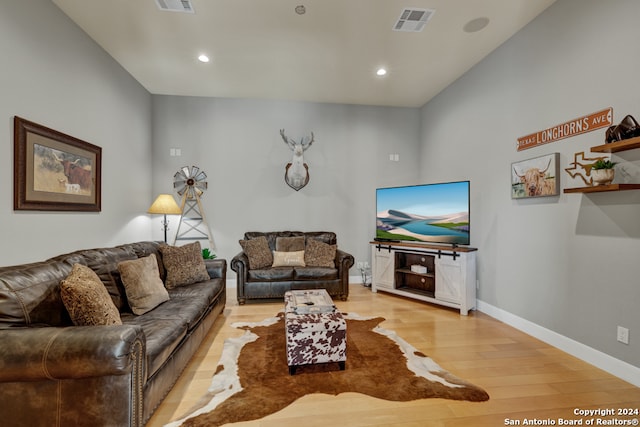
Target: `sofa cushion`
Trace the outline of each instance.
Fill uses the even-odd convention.
[[[162,280],[161,281],[155,254],[152,254],[148,256],[134,260],[123,261],[118,264],[118,268],[125,288],[128,301],[133,313],[137,315],[141,315],[153,309],[170,298]]]
[[[290,252],[285,252],[273,251],[273,262],[272,267],[295,266],[305,266],[305,250]]]
[[[263,235],[255,238],[247,240],[240,240],[239,242],[249,261],[249,267],[251,270],[255,269],[259,269],[271,266],[273,262],[273,256],[266,239]]]
[[[333,280],[338,279],[338,271],[336,268],[318,267],[296,267],[294,276],[295,280]]]
[[[274,281],[293,280],[294,276],[294,267],[274,267],[276,268],[257,269],[253,270],[249,270],[248,275],[248,281]]]
[[[304,233],[307,241],[310,239],[314,239],[327,244],[337,244],[337,238],[335,232],[320,231],[315,232],[308,232]]]
[[[334,261],[337,248],[336,244],[327,244],[312,238],[307,239],[304,255],[305,265],[312,267],[327,267],[332,268],[336,266]]]
[[[281,252],[290,252],[303,251],[305,248],[305,236],[285,237],[280,236],[276,238],[275,250]]]
[[[88,267],[81,264],[75,264],[72,269],[71,273],[61,282],[61,298],[75,326],[104,325],[117,325],[122,324],[119,313],[110,296],[100,279],[95,272]]]
[[[117,308],[121,311],[129,310],[126,294],[119,272],[117,268],[117,264],[122,261],[136,259],[137,257],[134,251],[129,247],[121,246],[123,247],[102,248],[81,250],[67,254],[59,255],[51,260],[62,260],[72,265],[78,263],[86,265],[96,273],[106,288]]]
[[[10,326],[32,326],[37,324],[55,326],[71,326],[72,322],[60,296],[60,283],[69,273],[72,269],[72,264],[62,261],[48,261],[0,268],[0,327]]]
[[[147,378],[150,378],[167,360],[186,336],[188,329],[188,322],[184,319],[178,316],[180,308],[170,300],[164,304],[149,312],[142,316],[138,316],[128,313],[122,315],[123,324],[142,326],[146,340],[147,374]]]
[[[156,256],[161,280],[164,282],[166,278],[166,273],[162,259],[162,255],[159,249],[160,245],[165,244],[161,242],[149,241],[143,241],[139,242],[131,243],[119,246],[118,247],[133,251],[135,253],[136,257],[141,258],[153,254]]]
[[[194,284],[169,290],[170,301],[165,304],[180,307],[179,313],[187,322],[188,331],[194,328],[202,318],[207,314],[211,304],[219,294],[223,286],[220,280],[215,279],[208,281]]]
[[[163,262],[167,273],[165,284],[168,289],[191,284],[202,281],[210,280],[202,254],[200,243],[196,242],[182,246],[176,246],[162,245],[159,249],[162,254]]]
[[[276,250],[276,242],[279,237],[290,237],[305,236],[305,233],[298,231],[275,231],[273,232],[245,232],[244,237],[245,240],[249,240],[260,237],[265,237],[268,243],[268,245],[271,251]]]
[[[201,319],[208,314],[211,304],[219,294],[224,285],[220,279],[201,282],[186,286],[168,289],[170,299],[142,316],[137,316],[130,314],[122,314],[123,323],[141,326],[146,336],[146,349],[148,365],[148,377],[152,376],[165,362],[190,332],[193,329],[197,327]]]

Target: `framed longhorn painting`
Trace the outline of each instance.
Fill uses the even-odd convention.
[[[560,193],[559,160],[559,152],[550,154],[513,163],[511,166],[511,199],[517,199],[539,197],[558,196]]]
[[[16,116],[14,120],[14,210],[63,211],[97,212],[101,211],[101,148],[92,144]]]

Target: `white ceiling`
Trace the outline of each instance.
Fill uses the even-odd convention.
[[[51,0],[103,48],[152,94],[296,100],[348,104],[420,107],[454,81],[552,4],[554,0],[191,0],[195,14],[161,11],[154,0]],[[404,7],[435,9],[435,13],[421,33],[392,31]],[[465,23],[480,17],[490,18],[489,26],[478,32],[468,33],[463,30]],[[209,63],[202,64],[196,59],[203,52],[212,58]],[[374,73],[381,66],[388,68],[388,74],[381,78]],[[305,5],[306,13],[299,16],[295,11],[296,5]]]

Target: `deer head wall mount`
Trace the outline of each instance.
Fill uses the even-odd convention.
[[[311,145],[314,141],[314,135],[312,131],[310,138],[302,137],[299,143],[285,135],[285,130],[281,128],[280,133],[281,137],[293,153],[291,162],[286,165],[285,170],[285,182],[292,188],[297,191],[306,186],[309,181],[308,165],[304,161],[303,154]]]

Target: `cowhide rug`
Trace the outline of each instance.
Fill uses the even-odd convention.
[[[286,358],[284,321],[281,312],[278,316],[259,323],[236,323],[231,326],[247,330],[240,338],[230,338],[225,341],[222,356],[208,392],[192,412],[168,426],[219,426],[224,424],[258,419],[281,410],[306,394],[319,393],[334,395],[347,392],[355,392],[392,401],[406,401],[429,398],[440,398],[473,401],[485,401],[490,398],[484,390],[457,377],[444,370],[436,363],[391,331],[378,326],[384,319],[380,317],[365,319],[355,315],[345,315],[347,322],[347,353],[346,370],[340,371],[337,363],[299,367],[294,376],[289,375]]]

